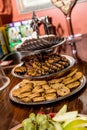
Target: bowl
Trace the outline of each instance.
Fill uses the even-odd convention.
[[[3,66],[6,67],[15,67],[13,66],[17,65],[21,63],[22,54],[20,52],[14,51],[16,52],[12,52],[7,55],[3,58],[2,59],[1,61],[3,62],[4,61],[9,61],[7,62],[12,61],[9,65]]]

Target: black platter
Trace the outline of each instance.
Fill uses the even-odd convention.
[[[44,51],[48,51],[51,50],[56,47],[66,42],[66,39],[63,37],[56,36],[52,35],[52,36],[45,37],[36,39],[28,39],[24,41],[21,45],[17,47],[17,51],[23,52],[27,52],[31,54],[32,54],[35,53],[33,54],[39,53]]]

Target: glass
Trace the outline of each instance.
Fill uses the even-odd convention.
[[[10,82],[10,79],[6,76],[2,67],[1,65],[0,67],[0,91],[7,87]]]
[[[69,33],[67,40],[68,40],[70,45],[71,45],[71,49],[74,56],[76,55],[76,49],[75,42],[73,42],[73,40],[75,37],[73,33],[72,25],[71,20],[71,13],[74,6],[76,4],[77,0],[51,0],[52,4],[54,5],[62,11],[65,16],[66,20],[67,27],[68,31],[68,35]],[[76,35],[76,37],[80,36],[81,35]]]

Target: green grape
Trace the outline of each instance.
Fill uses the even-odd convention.
[[[35,125],[33,123],[29,123],[29,125],[28,130],[35,130]]]
[[[35,126],[34,123],[30,122],[32,123],[28,123],[28,124],[24,126],[24,130],[35,130]]]
[[[43,130],[42,127],[43,126],[37,126],[39,127],[35,130]]]
[[[44,114],[37,114],[36,118],[36,122],[39,124],[43,122],[45,120],[47,120],[47,116]]]
[[[37,120],[36,119],[36,117],[35,113],[31,113],[29,116],[29,118],[33,121]]]
[[[22,125],[25,126],[32,122],[32,121],[30,118],[26,118],[26,119],[22,121]]]
[[[24,129],[25,130],[35,130],[35,126],[33,122],[32,124],[32,120],[29,118],[25,118],[27,119],[23,120],[22,125]]]
[[[48,129],[49,125],[49,124],[48,120],[43,120],[40,124],[40,125],[42,128],[42,130],[44,130]]]
[[[28,126],[26,124],[24,127],[24,130],[28,130]]]
[[[48,129],[49,130],[55,130],[55,128],[50,122]]]

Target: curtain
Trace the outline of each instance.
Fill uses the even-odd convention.
[[[0,0],[0,15],[10,15],[11,13],[12,8],[11,1],[12,0]]]

